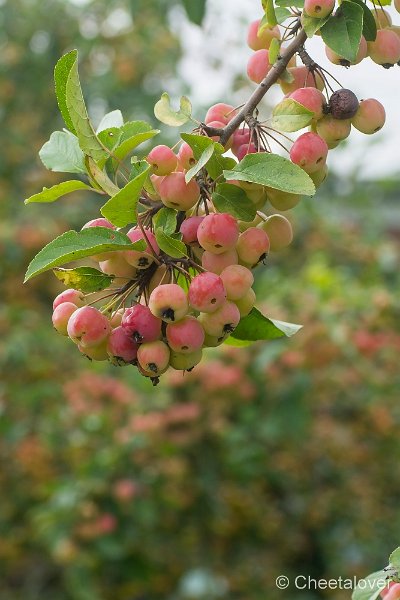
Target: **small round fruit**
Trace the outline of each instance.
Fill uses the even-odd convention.
[[[291,93],[289,97],[299,103],[306,108],[314,113],[314,119],[317,120],[323,117],[324,109],[326,105],[326,101],[324,96],[321,91],[316,88],[310,87],[304,87],[298,89]]]
[[[327,57],[330,62],[336,65],[340,65],[346,67],[358,64],[368,56],[368,49],[367,42],[364,36],[361,36],[359,47],[355,61],[350,61],[342,56],[338,54],[331,49],[327,46],[325,46],[325,53]]]
[[[121,324],[128,336],[130,336],[136,343],[149,342],[154,341],[159,339],[161,335],[161,320],[152,314],[152,313],[148,307],[141,304],[135,304],[135,305],[125,310]]]
[[[209,272],[203,272],[193,278],[189,287],[188,296],[190,306],[195,310],[202,312],[211,313],[218,309],[226,300],[226,292],[221,278],[216,274]]]
[[[322,91],[325,86],[322,77],[317,73],[310,72],[308,68],[304,66],[299,66],[297,67],[288,68],[289,73],[293,76],[294,80],[289,83],[289,82],[280,79],[279,83],[284,94],[289,94],[300,88],[309,87],[313,87]]]
[[[196,181],[193,179],[187,184],[185,180],[185,174],[182,172],[173,172],[163,178],[158,187],[159,194],[164,205],[170,208],[182,211],[186,211],[192,208],[198,200],[200,193],[200,189]]]
[[[328,148],[333,147],[349,136],[351,131],[351,123],[350,119],[344,120],[337,120],[331,115],[325,115],[316,125],[316,130],[319,136],[327,142]]]
[[[137,355],[137,351],[139,346],[126,331],[125,327],[119,326],[112,330],[108,338],[107,349],[111,362],[117,365],[130,364],[135,362]]]
[[[242,318],[248,315],[251,311],[255,304],[256,300],[256,295],[253,289],[251,287],[246,294],[240,299],[235,302],[235,303],[239,310],[240,316]]]
[[[339,120],[344,120],[351,119],[357,112],[359,105],[357,97],[351,90],[342,88],[334,92],[331,96],[329,102],[329,109],[333,118]]]
[[[125,260],[131,265],[139,269],[144,269],[148,267],[153,263],[155,259],[154,255],[158,255],[160,251],[154,233],[149,229],[141,229],[137,227],[129,229],[127,235],[133,243],[143,240],[146,244],[144,251],[136,250],[128,250],[123,252]]]
[[[218,275],[222,272],[222,270],[231,265],[234,265],[238,263],[238,257],[236,249],[232,249],[220,254],[215,254],[208,251],[204,251],[202,258],[202,264],[203,268],[209,271]]]
[[[290,152],[290,158],[292,162],[298,165],[308,173],[312,173],[320,168],[325,164],[328,152],[328,147],[325,141],[318,135],[312,132],[308,132],[301,135],[294,143]]]
[[[235,247],[239,234],[239,229],[236,219],[231,215],[227,213],[211,213],[203,219],[198,228],[197,235],[200,245],[206,250],[215,254],[221,254]]]
[[[287,218],[282,215],[276,214],[271,216],[259,226],[267,233],[270,243],[270,251],[278,251],[290,245],[293,239],[293,232],[291,224]]]
[[[166,336],[168,344],[173,351],[185,354],[193,353],[202,347],[204,342],[204,330],[199,320],[192,316],[187,316],[175,323],[168,324],[166,328]]]
[[[258,84],[265,78],[272,67],[269,61],[269,53],[267,49],[260,49],[253,53],[250,57],[247,64],[247,74],[250,80]]]
[[[224,269],[220,275],[226,291],[228,300],[237,300],[245,295],[254,282],[254,277],[251,271],[246,267],[239,265],[233,265]]]
[[[121,283],[120,279],[133,280],[136,276],[136,269],[130,264],[125,260],[124,252],[118,252],[111,252],[112,256],[108,259],[99,263],[99,267],[104,274],[115,276],[118,280],[119,286]]]
[[[254,266],[264,259],[269,250],[269,240],[267,234],[261,229],[257,227],[246,229],[240,236],[236,247],[240,261],[246,265]]]
[[[263,27],[259,32],[259,28],[261,20],[260,19],[252,22],[249,27],[248,32],[247,39],[247,43],[250,48],[255,51],[262,49],[268,49],[271,43],[273,38],[280,39],[280,32],[278,26],[270,27]]]
[[[69,320],[72,315],[78,308],[78,306],[71,302],[67,301],[59,304],[55,307],[52,317],[52,321],[53,325],[57,332],[64,336],[68,336],[67,326]]]
[[[333,11],[335,4],[335,0],[305,0],[304,6],[304,10],[307,15],[314,18],[321,19],[326,17]]]
[[[180,227],[180,231],[182,235],[182,239],[185,244],[198,243],[197,234],[199,226],[203,220],[205,216],[192,216],[185,219],[182,223]]]
[[[375,41],[371,42],[368,42],[368,52],[370,57],[374,62],[387,68],[391,67],[400,60],[400,38],[394,31],[387,29],[378,29]]]
[[[309,175],[313,182],[316,188],[320,187],[320,186],[326,179],[328,175],[328,168],[325,164],[322,168]]]
[[[191,354],[185,354],[179,353],[172,351],[170,353],[170,361],[169,363],[172,368],[176,370],[190,371],[201,361],[202,357],[202,350],[200,349],[195,352]]]
[[[75,311],[70,318],[68,322],[67,331],[69,336],[75,343],[87,348],[98,345],[107,338],[111,330],[110,321],[99,310],[91,306],[83,306]]]
[[[168,323],[172,323],[181,320],[188,312],[188,298],[186,293],[178,284],[170,283],[169,284],[161,285],[157,287],[151,292],[149,300],[149,308],[152,314]]]
[[[76,305],[76,307],[80,307],[85,305],[85,299],[84,295],[81,291],[73,289],[67,289],[57,295],[53,302],[53,310],[55,310],[59,305],[63,303],[68,302],[72,303]]]
[[[152,342],[144,343],[139,346],[137,354],[137,360],[142,369],[156,377],[165,372],[168,367],[170,358],[170,351],[167,345],[162,341],[154,341]]]
[[[209,108],[206,114],[204,122],[205,124],[209,124],[212,122],[217,121],[221,122],[225,125],[234,117],[237,112],[237,110],[231,105],[223,103],[217,103]]]
[[[300,201],[302,197],[299,195],[284,192],[270,188],[267,191],[267,196],[269,201],[273,208],[280,211],[284,211],[289,210],[295,207]]]
[[[171,148],[165,145],[158,145],[153,148],[150,152],[147,157],[147,162],[151,165],[153,173],[159,176],[163,176],[169,174],[175,170],[177,165],[177,157]]]
[[[364,99],[366,100],[361,100],[358,111],[352,120],[352,125],[359,131],[365,134],[371,134],[375,133],[381,129],[385,123],[386,115],[383,105],[377,99]]]
[[[227,301],[218,309],[212,313],[200,315],[199,319],[207,335],[219,338],[225,338],[233,332],[240,320],[240,312],[236,304],[231,301]]]

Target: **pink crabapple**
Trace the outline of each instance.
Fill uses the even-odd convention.
[[[290,158],[292,162],[298,165],[308,173],[316,171],[325,164],[328,152],[328,147],[324,139],[312,132],[308,132],[301,135],[294,143],[290,151]]]
[[[128,336],[130,336],[136,343],[156,341],[161,337],[161,319],[154,316],[148,307],[140,304],[135,304],[135,305],[125,310],[121,324]]]
[[[53,311],[52,320],[53,325],[57,332],[64,336],[68,336],[67,325],[68,327],[68,322],[73,313],[78,309],[78,306],[70,301],[66,301],[57,305]]]
[[[212,313],[202,313],[199,318],[200,321],[207,335],[218,338],[224,338],[233,332],[240,320],[240,311],[234,302],[230,301],[225,301],[218,309]]]
[[[259,19],[252,22],[249,27],[248,32],[247,39],[247,43],[250,48],[255,51],[262,49],[268,49],[271,43],[272,39],[276,38],[279,40],[281,36],[278,26],[270,27],[264,27],[260,30],[259,25],[260,27],[261,20]]]
[[[108,339],[107,347],[107,351],[111,361],[116,365],[133,363],[136,359],[137,355],[137,351],[139,346],[132,338],[122,326],[116,326],[111,332]]]
[[[164,285],[160,285],[151,292],[149,300],[149,308],[152,314],[165,322],[170,323],[181,320],[187,313],[189,308],[188,303],[188,298],[186,292],[178,284],[170,283]]]
[[[85,348],[89,348],[98,345],[107,338],[111,330],[110,323],[106,316],[101,313],[97,308],[90,306],[83,306],[75,311],[71,316],[68,322],[67,331],[70,338],[77,344]]]
[[[264,259],[269,250],[269,240],[267,234],[263,230],[256,227],[252,227],[240,234],[236,248],[239,257],[239,261],[246,266],[254,266]]]
[[[181,320],[175,323],[168,324],[166,328],[166,336],[169,347],[174,351],[185,354],[190,354],[196,351],[202,347],[204,342],[204,330],[199,320],[192,316],[188,315]]]
[[[185,174],[182,172],[173,172],[163,178],[158,187],[158,192],[164,205],[167,207],[176,209],[182,211],[186,211],[192,208],[198,200],[200,193],[200,189],[196,181],[193,179],[187,184],[185,180]]]
[[[147,157],[147,162],[151,165],[153,173],[159,176],[164,176],[169,174],[176,169],[178,160],[177,157],[171,148],[165,145],[158,145],[153,148],[150,152]]]
[[[385,110],[382,104],[377,99],[371,99],[360,100],[359,108],[352,120],[352,125],[359,131],[365,134],[372,134],[377,132],[384,126],[386,118]]]
[[[235,248],[229,250],[220,254],[215,254],[208,251],[204,251],[203,255],[201,260],[203,268],[214,273],[218,275],[220,274],[222,270],[231,265],[234,265],[238,263],[238,255]]]
[[[304,10],[307,15],[311,17],[321,19],[326,17],[333,11],[335,4],[335,0],[305,0],[304,6]]]
[[[202,312],[211,313],[218,309],[226,300],[226,292],[221,278],[216,274],[209,272],[205,272],[197,275],[193,278],[189,286],[188,297],[190,306],[195,310]]]
[[[73,289],[67,289],[57,295],[53,302],[53,310],[57,308],[61,304],[67,302],[74,303],[76,307],[80,307],[85,305],[85,299],[84,295],[81,291]]]
[[[146,245],[145,249],[143,251],[135,250],[130,250],[124,251],[124,258],[129,264],[139,269],[144,269],[148,267],[153,263],[155,259],[154,255],[158,255],[160,251],[153,232],[149,229],[144,228],[143,231],[138,227],[134,227],[128,231],[127,235],[133,243],[141,240],[145,241]]]
[[[138,362],[142,369],[153,376],[159,376],[168,368],[170,356],[170,350],[167,345],[162,341],[154,341],[141,344],[138,349],[137,356]]]
[[[204,249],[215,254],[220,254],[234,248],[239,236],[239,229],[236,219],[231,215],[227,213],[211,213],[204,217],[198,228],[197,235],[199,243]]]
[[[227,300],[238,300],[245,295],[254,282],[254,277],[251,271],[246,267],[239,265],[232,265],[227,267],[221,272],[220,276],[223,282],[227,295]]]

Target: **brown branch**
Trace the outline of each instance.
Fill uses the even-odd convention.
[[[251,115],[266,93],[270,88],[279,78],[285,70],[290,60],[299,50],[305,43],[307,36],[302,28],[297,35],[285,49],[262,82],[258,86],[244,106],[226,126],[218,132],[213,131],[213,135],[220,135],[220,144],[225,145],[229,138],[247,117]],[[207,131],[207,125],[203,128]]]

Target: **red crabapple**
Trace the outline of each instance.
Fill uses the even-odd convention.
[[[251,287],[246,294],[240,299],[234,302],[238,308],[240,313],[240,317],[242,318],[248,315],[251,311],[255,304],[256,300],[256,295],[253,289]]]
[[[385,123],[386,115],[383,105],[377,100],[372,98],[370,99],[361,100],[358,111],[352,120],[352,124],[356,129],[365,134],[371,134],[375,133],[381,129]]]
[[[245,267],[240,265],[233,265],[224,269],[220,275],[226,291],[228,300],[237,300],[245,295],[254,282],[254,277],[251,271]]]
[[[335,119],[330,115],[325,115],[316,125],[316,132],[325,141],[329,148],[334,147],[349,136],[351,131],[351,123],[350,119],[342,120]]]
[[[199,319],[207,335],[219,338],[225,338],[234,331],[240,320],[240,313],[238,308],[234,302],[227,301],[222,304],[222,306],[212,313],[204,313],[199,316]]]
[[[239,161],[241,161],[246,155],[254,153],[257,153],[258,151],[254,143],[253,142],[249,143],[251,144],[247,143],[238,147],[235,154]]]
[[[174,172],[164,177],[158,187],[161,200],[165,206],[182,211],[186,211],[192,208],[198,200],[200,192],[200,189],[196,181],[192,179],[189,183],[186,183],[185,178],[185,174],[182,172]]]
[[[126,331],[124,327],[118,326],[111,331],[108,339],[107,348],[108,353],[112,362],[117,365],[133,363],[136,359],[137,355],[138,345]]]
[[[250,80],[258,84],[264,79],[272,67],[269,61],[269,53],[267,49],[261,49],[253,53],[250,57],[247,64],[247,74]]]
[[[330,62],[336,65],[347,66],[359,64],[363,60],[367,57],[368,53],[368,49],[367,42],[364,36],[361,36],[359,47],[356,58],[354,62],[349,61],[332,50],[327,46],[325,46],[325,53]]]
[[[53,302],[53,310],[57,308],[57,306],[63,303],[68,302],[75,304],[77,308],[85,305],[85,300],[84,295],[81,291],[73,289],[67,289],[57,295]]]
[[[128,231],[127,235],[133,243],[143,239],[146,243],[146,247],[144,251],[134,250],[128,250],[123,253],[126,261],[131,265],[139,269],[144,269],[150,266],[154,261],[154,254],[158,255],[160,251],[154,233],[149,229],[144,229],[143,231],[138,227],[134,227]]]
[[[178,321],[184,317],[188,311],[188,299],[186,293],[178,284],[171,283],[156,287],[151,293],[149,300],[149,308],[152,314],[168,323]]]
[[[167,345],[162,341],[154,341],[152,342],[144,343],[139,346],[137,354],[137,360],[142,369],[153,376],[161,375],[168,368],[170,356],[170,351]]]
[[[152,314],[152,313],[148,307],[140,304],[137,304],[125,310],[122,320],[122,326],[128,335],[137,343],[154,341],[160,338],[161,334],[161,320]]]
[[[324,139],[312,132],[308,132],[301,135],[294,143],[290,152],[290,158],[292,162],[298,165],[308,173],[316,171],[325,164],[328,152],[328,147]]]
[[[304,10],[307,15],[314,18],[319,18],[321,19],[326,17],[333,11],[335,4],[335,0],[305,0],[304,6]]]
[[[221,254],[215,254],[208,251],[204,251],[201,259],[203,268],[209,271],[218,275],[220,274],[222,270],[231,265],[234,265],[238,263],[238,255],[235,249],[233,248]]]
[[[177,165],[177,157],[171,148],[165,145],[158,145],[153,148],[150,152],[147,157],[147,162],[151,165],[153,173],[159,176],[163,176],[169,174],[175,170]]]
[[[69,336],[75,343],[80,345],[85,348],[97,346],[108,337],[111,330],[110,323],[106,316],[102,314],[99,310],[91,306],[83,306],[75,311],[70,318],[68,322],[67,331]]]
[[[323,111],[326,104],[325,98],[321,91],[315,88],[311,87],[304,87],[298,89],[291,93],[289,97],[299,103],[306,108],[314,113],[314,119],[317,120],[323,117]]]
[[[81,344],[77,345],[80,352],[84,355],[91,360],[98,361],[103,361],[108,360],[109,356],[107,350],[107,338],[99,344],[94,346],[86,347]]]
[[[179,353],[172,351],[170,353],[170,361],[169,363],[172,368],[176,370],[190,371],[201,361],[202,357],[202,350],[200,349],[191,354],[185,354]]]
[[[71,316],[78,308],[78,306],[68,300],[57,305],[54,310],[52,317],[52,321],[53,325],[57,332],[64,336],[68,336],[67,326],[69,320]]]
[[[218,309],[226,300],[226,292],[221,278],[216,274],[209,272],[203,272],[193,278],[190,284],[188,293],[189,303],[193,309],[202,312],[211,313]]]
[[[249,128],[245,127],[241,127],[234,132],[232,136],[232,151],[235,155],[240,146],[249,144],[251,140],[251,133]]]
[[[257,227],[246,229],[240,236],[236,248],[240,261],[246,265],[254,266],[264,259],[269,249],[269,240],[267,234],[261,229]]]
[[[371,59],[376,63],[385,67],[391,66],[397,63],[400,59],[400,39],[395,32],[387,29],[379,29],[377,32],[376,40],[372,42],[368,42],[368,52]]]
[[[198,227],[205,217],[202,216],[191,216],[184,220],[181,225],[180,230],[182,235],[182,239],[185,244],[190,244],[198,241],[197,238]]]
[[[389,590],[384,597],[385,599],[386,600],[399,600],[400,598],[400,585],[399,583],[396,583],[392,584]]]
[[[294,77],[294,80],[290,83],[281,79],[280,78],[279,83],[284,94],[288,94],[293,93],[297,89],[305,87],[313,87],[319,89],[321,92],[324,88],[324,82],[321,76],[317,73],[311,73],[306,66],[299,66],[297,67],[293,67],[288,69],[289,73]]]
[[[82,230],[89,228],[96,227],[103,227],[115,230],[116,228],[108,219],[104,218],[98,218],[91,220],[84,225],[83,224]],[[115,252],[107,252],[96,255],[93,255],[91,258],[100,262],[112,257]]]
[[[237,112],[234,107],[228,104],[222,103],[217,103],[209,108],[206,114],[204,121],[205,124],[209,124],[214,121],[218,121],[223,123],[225,125],[234,117]]]
[[[273,38],[280,39],[280,32],[278,26],[261,28],[263,29],[259,33],[259,27],[261,20],[256,20],[251,23],[248,30],[247,43],[250,48],[255,51],[262,49],[268,49],[270,45]]]
[[[267,197],[270,203],[276,210],[283,211],[289,210],[295,207],[300,201],[302,197],[300,195],[283,192],[279,190],[268,188],[267,193]]]
[[[282,215],[277,214],[269,216],[266,221],[259,225],[267,234],[270,242],[270,251],[278,251],[289,245],[292,241],[293,237],[293,233],[291,224],[287,218]]]
[[[184,169],[188,170],[195,165],[197,161],[194,157],[193,151],[191,147],[185,142],[183,142],[180,147],[178,154],[178,159],[180,163]]]
[[[173,351],[185,354],[189,354],[194,352],[202,347],[204,342],[204,330],[200,322],[194,316],[187,316],[175,323],[168,324],[166,328],[166,336],[168,344]]]
[[[203,221],[199,224],[197,235],[199,243],[204,249],[215,254],[221,254],[235,247],[239,234],[239,229],[236,219],[231,215],[227,213],[212,213],[204,217]]]
[[[124,252],[118,252],[113,252],[111,258],[108,259],[99,263],[99,267],[103,273],[117,277],[118,279],[122,278],[128,280],[133,280],[136,276],[136,269],[125,260]],[[118,285],[120,285],[122,281],[118,281]]]

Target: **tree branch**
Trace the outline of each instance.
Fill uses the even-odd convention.
[[[305,43],[307,36],[302,28],[297,35],[282,53],[265,78],[259,85],[248,100],[243,107],[231,121],[222,129],[218,131],[214,130],[210,135],[220,135],[220,143],[225,146],[229,138],[245,119],[248,116],[252,115],[255,109],[271,86],[278,80],[285,70],[290,60],[299,50]],[[207,125],[203,127],[207,132]],[[297,26],[300,27],[300,22]]]

